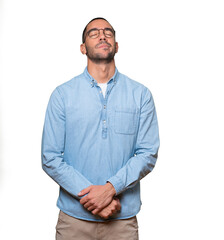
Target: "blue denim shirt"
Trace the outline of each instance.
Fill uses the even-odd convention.
[[[124,219],[134,216],[139,212],[141,204],[140,195],[140,180],[153,170],[156,162],[159,145],[159,139],[157,117],[153,99],[149,90],[143,85],[135,81],[120,73],[116,70],[114,75],[108,82],[105,99],[96,81],[91,76],[86,69],[82,74],[59,86],[53,91],[48,104],[46,113],[42,139],[42,166],[45,172],[55,181],[60,185],[60,191],[57,206],[64,212],[71,216],[81,219],[93,221],[106,221],[98,216],[94,216],[79,203],[78,193],[82,190],[90,185],[102,185],[109,181],[114,187],[116,191],[116,196],[120,199],[121,205],[121,211],[109,219]]]

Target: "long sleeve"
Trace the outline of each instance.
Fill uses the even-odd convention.
[[[78,194],[81,190],[93,184],[87,179],[79,172],[67,163],[66,162],[63,157],[64,153],[65,140],[66,132],[65,128],[66,124],[64,103],[57,87],[52,94],[49,101],[47,108],[42,138],[42,151],[41,155],[42,161],[42,167],[45,172],[65,190],[74,197],[79,199]]]
[[[117,195],[129,188],[134,186],[144,177],[150,172],[152,171],[155,165],[157,158],[159,146],[159,136],[157,118],[156,112],[154,104],[153,98],[149,90],[146,87],[141,107],[140,114],[139,125],[135,151],[135,155],[129,159],[125,165],[113,176],[108,180],[114,187]]]

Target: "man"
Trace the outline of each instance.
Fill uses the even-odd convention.
[[[146,87],[122,74],[116,69],[114,57],[118,50],[118,44],[115,39],[115,30],[105,18],[95,18],[89,22],[83,32],[82,43],[80,47],[81,52],[87,56],[87,67],[82,74],[59,86],[53,92],[49,101],[46,113],[42,142],[42,164],[44,171],[60,185],[60,192],[57,204],[60,210],[58,222],[56,228],[56,240],[87,239],[125,239],[134,240],[138,239],[138,228],[136,216],[140,209],[140,180],[152,170],[156,162],[159,145],[159,140],[157,118],[152,95]]]

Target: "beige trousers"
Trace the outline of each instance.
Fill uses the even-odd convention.
[[[105,222],[97,222],[81,220],[70,216],[61,211],[59,213],[58,221],[56,227],[56,240],[138,240],[138,227],[137,218],[133,217],[128,219],[117,220]]]

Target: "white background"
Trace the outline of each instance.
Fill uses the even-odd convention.
[[[224,156],[223,152],[224,134],[223,92],[224,68],[224,13],[223,1],[194,0],[182,1],[178,0],[136,1],[112,1],[38,0],[5,0],[0,2],[0,45],[1,49],[0,124],[0,235],[3,240],[13,239],[34,240],[53,240],[58,213],[56,202],[58,191],[58,185],[46,175],[41,168],[40,151],[42,130],[45,112],[49,96],[55,87],[81,73],[86,65],[86,57],[79,52],[82,31],[88,21],[95,17],[102,16],[109,20],[117,32],[117,39],[120,48],[116,58],[116,64],[119,71],[144,84],[152,91],[158,114],[161,142],[158,162],[154,170],[142,182],[142,210],[138,215],[140,240],[190,240],[206,239],[224,240],[223,226],[224,222],[224,173]]]

